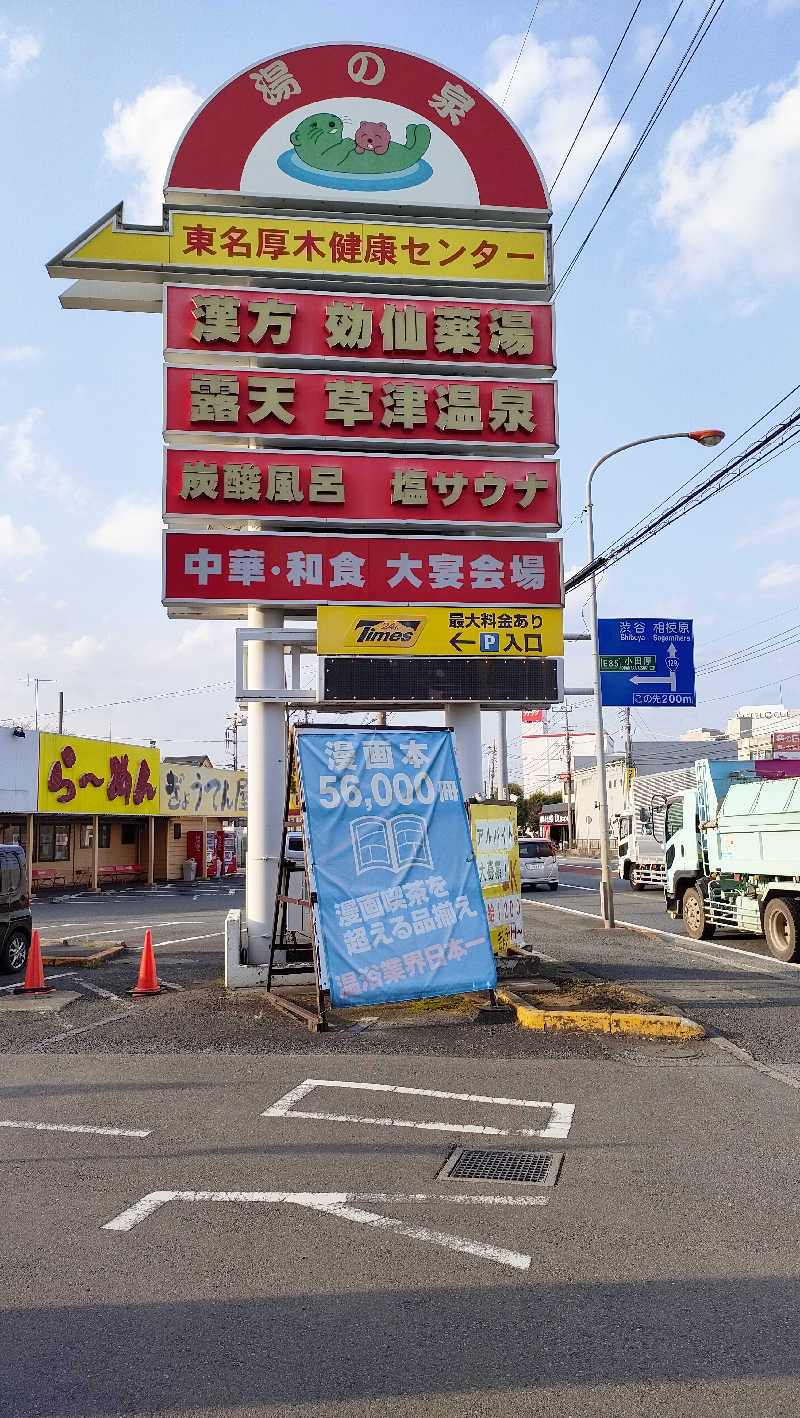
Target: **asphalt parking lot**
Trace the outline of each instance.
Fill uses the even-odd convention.
[[[656,1410],[673,1415],[794,1415],[799,1365],[793,1314],[800,1238],[794,1196],[800,1117],[795,971],[761,962],[685,952],[683,944],[616,931],[609,942],[590,919],[552,910],[544,896],[524,905],[527,939],[541,954],[624,975],[745,1037],[676,1042],[597,1035],[553,1035],[432,1012],[401,1022],[371,1021],[355,1008],[347,1028],[316,1036],[267,1005],[261,989],[226,994],[221,985],[223,917],[243,900],[237,886],[36,901],[34,916],[44,939],[125,939],[131,949],[93,971],[47,971],[79,998],[56,1015],[0,1015],[0,1150],[8,1246],[0,1254],[0,1391],[13,1418],[145,1418],[384,1418],[464,1418],[464,1414],[637,1418]],[[135,1001],[129,997],[145,928],[152,929],[163,994]],[[506,1170],[520,1153],[533,1154],[550,1184]],[[492,1150],[501,1173],[478,1178],[469,1167]],[[778,1035],[767,1065],[758,1055],[771,1030]]]

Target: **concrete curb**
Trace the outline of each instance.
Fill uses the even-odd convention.
[[[60,953],[60,947],[42,947],[42,960],[44,966],[60,966],[69,965],[76,968],[93,968],[122,953],[126,947],[120,943],[81,953]]]
[[[515,1010],[517,1021],[523,1028],[542,1031],[581,1032],[599,1032],[649,1038],[697,1039],[707,1036],[702,1026],[686,1017],[616,1011],[591,1011],[543,1009],[529,1004],[509,989],[500,986],[496,992],[499,998]]]

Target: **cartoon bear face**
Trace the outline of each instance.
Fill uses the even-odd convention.
[[[372,151],[378,154],[383,154],[388,150],[391,139],[386,123],[362,121],[355,135],[355,151],[359,153],[366,151]]]

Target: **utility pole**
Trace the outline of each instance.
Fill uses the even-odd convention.
[[[63,691],[59,691],[58,725],[58,732],[60,736],[63,732],[64,704],[64,695]]]
[[[564,703],[565,723],[565,742],[567,775],[568,837],[568,851],[572,851],[573,843],[573,821],[572,798],[572,763],[571,740],[569,718],[569,708],[566,699]]]
[[[633,774],[633,766],[631,736],[631,714],[630,707],[625,706],[623,710],[624,742],[625,742],[625,780],[626,794],[630,789],[631,781]]]
[[[235,711],[227,716],[225,736],[226,766],[234,770],[238,770],[238,712]]]
[[[47,682],[52,682],[52,679],[47,677],[35,677],[27,676],[27,683],[29,687],[33,678],[34,694],[34,718],[35,720],[34,727],[36,731],[39,727],[38,708],[39,684]]]

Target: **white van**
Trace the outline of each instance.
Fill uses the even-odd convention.
[[[523,891],[528,887],[532,889],[540,885],[547,885],[552,892],[558,890],[559,880],[555,845],[547,838],[519,837],[519,843],[521,887]]]

